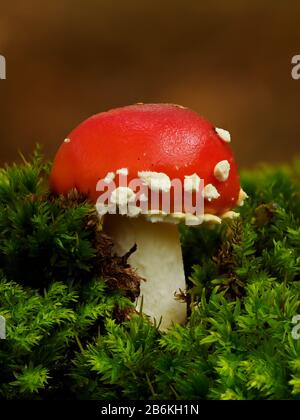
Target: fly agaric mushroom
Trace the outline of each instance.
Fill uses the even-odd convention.
[[[96,186],[100,178],[106,183],[116,182],[121,175],[129,182],[137,178],[154,191],[169,191],[171,179],[180,179],[185,187],[191,190],[199,190],[200,180],[204,181],[203,195],[204,199],[204,215],[200,217],[183,211],[179,213],[171,209],[171,214],[164,214],[160,209],[150,210],[142,215],[135,205],[135,212],[124,215],[105,214],[103,228],[113,239],[117,255],[124,255],[136,244],[138,249],[130,256],[128,261],[146,281],[141,284],[141,295],[143,299],[143,312],[158,321],[162,318],[161,329],[166,329],[173,323],[184,323],[186,319],[186,304],[175,298],[175,293],[186,288],[183,263],[177,224],[183,222],[199,226],[202,222],[221,223],[222,218],[233,218],[239,215],[231,210],[237,205],[242,205],[246,195],[241,188],[237,168],[229,145],[231,136],[228,131],[214,127],[211,123],[191,110],[177,105],[167,104],[138,104],[115,109],[95,115],[85,121],[72,131],[62,144],[55,158],[50,179],[52,190],[57,193],[64,194],[75,188],[96,203],[99,196]],[[111,202],[118,205],[127,204],[135,198],[135,193],[130,188],[114,184],[116,188],[111,194]],[[148,198],[141,194],[140,201],[147,202]],[[137,302],[138,307],[141,303],[141,296]]]

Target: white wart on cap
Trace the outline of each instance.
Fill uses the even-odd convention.
[[[120,206],[125,205],[134,201],[136,196],[136,195],[130,188],[126,187],[118,187],[111,193],[111,197],[110,199],[111,203],[116,204]]]
[[[158,191],[169,192],[171,188],[171,181],[168,175],[164,173],[160,172],[146,171],[140,171],[139,170],[138,175],[140,178],[144,183],[146,185],[151,189],[149,190]]]
[[[195,172],[194,174],[189,176],[185,176],[184,183],[184,190],[188,192],[196,191],[197,192],[199,191],[201,179],[200,178]]]
[[[223,182],[227,181],[229,177],[230,170],[231,168],[229,163],[228,160],[225,160],[218,162],[214,169],[214,175],[218,181]]]
[[[219,136],[224,142],[229,143],[231,142],[231,136],[229,132],[229,131],[226,130],[221,128],[215,128],[215,130]]]
[[[203,192],[203,197],[209,201],[210,202],[219,198],[220,196],[219,192],[218,191],[215,186],[211,184],[208,184],[204,187]]]

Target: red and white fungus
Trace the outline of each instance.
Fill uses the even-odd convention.
[[[120,255],[126,254],[135,243],[138,249],[129,257],[129,262],[146,280],[141,286],[141,296],[143,296],[143,312],[158,321],[162,317],[161,328],[166,329],[173,323],[183,323],[186,319],[186,304],[175,299],[174,292],[185,289],[185,279],[179,237],[176,224],[183,222],[191,226],[197,226],[203,223],[221,223],[223,218],[235,218],[239,215],[232,210],[235,206],[243,204],[248,195],[241,189],[237,167],[229,145],[231,138],[229,131],[214,126],[205,119],[187,108],[170,104],[138,104],[115,109],[92,116],[75,128],[63,142],[55,158],[50,179],[52,190],[59,194],[67,194],[70,190],[75,188],[97,204],[98,213],[103,220],[103,229],[112,236],[115,244],[115,252]],[[182,186],[181,197],[182,203],[186,193],[201,194],[204,203],[203,214],[197,214],[184,208],[178,208],[170,193],[174,188],[174,180],[179,180]],[[171,199],[169,211],[165,211],[161,198],[154,204],[153,196],[156,192],[158,197],[167,193]],[[109,199],[108,203],[98,201],[104,185]],[[137,180],[147,191],[131,187],[138,185]],[[118,214],[109,214],[115,205],[118,209]],[[137,308],[141,306],[141,297],[137,302]]]

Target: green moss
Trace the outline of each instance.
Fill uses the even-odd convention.
[[[292,319],[300,310],[300,160],[286,167],[263,167],[242,174],[242,183],[250,198],[240,210],[242,219],[228,222],[217,228],[181,228],[182,245],[189,286],[190,316],[187,326],[175,326],[163,335],[140,314],[134,314],[132,301],[138,292],[139,280],[122,259],[113,257],[109,240],[101,232],[92,207],[74,193],[66,199],[52,197],[47,188],[47,176],[50,165],[44,164],[38,150],[31,162],[6,168],[0,171],[0,314],[6,318],[7,340],[0,340],[0,398],[53,399],[59,398],[114,399],[300,399],[300,341],[292,338]]]

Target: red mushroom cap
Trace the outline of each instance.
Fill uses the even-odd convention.
[[[137,177],[138,171],[148,171],[159,172],[167,174],[171,180],[176,178],[184,181],[185,177],[196,174],[204,181],[204,185],[214,186],[219,196],[205,199],[205,213],[220,215],[233,208],[238,201],[240,186],[237,168],[228,142],[230,141],[229,133],[224,130],[217,129],[208,121],[191,110],[177,105],[165,104],[136,104],[97,114],[86,120],[71,132],[60,147],[55,158],[50,179],[51,187],[54,192],[64,194],[74,188],[89,196],[95,203],[100,193],[96,191],[96,183],[110,172],[115,172],[121,168],[128,168],[128,181]]]

